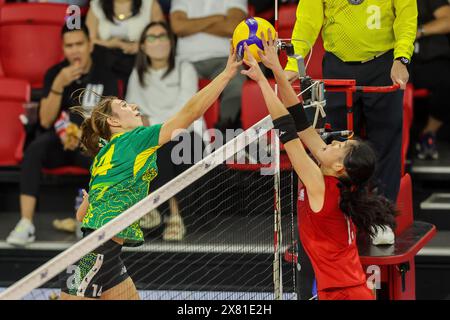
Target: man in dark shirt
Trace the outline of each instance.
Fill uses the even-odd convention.
[[[93,107],[99,100],[101,95],[117,95],[117,82],[112,74],[100,65],[92,61],[91,54],[93,46],[89,38],[88,30],[84,25],[79,29],[70,29],[65,25],[62,30],[63,49],[65,60],[49,69],[45,77],[43,95],[40,104],[39,118],[41,126],[48,130],[32,141],[25,151],[21,168],[20,191],[21,220],[7,238],[7,242],[14,245],[23,246],[35,240],[33,220],[40,185],[41,171],[42,167],[51,168],[71,165],[88,168],[92,160],[82,155],[78,147],[80,141],[69,134],[69,127],[72,132],[76,132],[82,120],[81,116],[70,113],[70,107],[80,104],[85,108]],[[84,95],[81,102],[77,99],[79,95],[73,92],[86,87],[87,91]]]

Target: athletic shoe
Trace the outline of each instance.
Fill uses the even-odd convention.
[[[77,223],[76,219],[72,218],[67,218],[65,219],[57,219],[53,220],[53,224],[54,228],[58,230],[67,232],[72,233],[76,233]]]
[[[151,229],[157,227],[161,224],[162,219],[160,213],[157,209],[153,209],[146,215],[140,219],[140,227],[143,229]]]
[[[27,219],[22,218],[16,226],[11,232],[6,240],[8,244],[19,246],[25,246],[35,241],[35,228],[31,221]]]
[[[377,231],[375,235],[371,237],[373,246],[374,245],[390,245],[394,244],[395,240],[395,235],[391,228],[388,226],[384,226],[384,229],[380,227],[377,227]]]
[[[430,159],[434,160],[438,160],[439,159],[439,155],[436,144],[436,135],[432,133],[427,133],[423,135],[422,135],[416,145],[417,155],[418,159],[423,160]]]
[[[163,240],[166,241],[179,241],[183,240],[186,231],[183,220],[180,215],[175,215],[177,216],[170,217],[166,224],[166,228],[164,229],[163,236]]]

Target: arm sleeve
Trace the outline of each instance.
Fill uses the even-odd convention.
[[[182,62],[180,65],[180,71],[181,75],[180,87],[179,93],[175,103],[176,109],[178,111],[195,95],[198,90],[198,76],[196,71],[192,64],[188,62]]]
[[[324,21],[324,9],[322,1],[315,1],[308,0],[306,1],[300,1],[297,10],[296,15],[297,19],[292,34],[292,41],[296,54],[306,57],[310,50],[310,45],[313,46],[318,36]],[[289,58],[285,69],[291,71],[298,71],[297,63],[295,59]]]
[[[145,127],[141,126],[134,130],[131,137],[130,141],[134,151],[138,154],[150,148],[159,148],[159,137],[162,124],[157,124],[149,127]]]
[[[416,0],[394,0],[395,19],[393,27],[395,36],[394,57],[396,59],[400,57],[405,57],[410,59],[413,53],[415,40],[417,32],[417,19],[418,13]]]
[[[182,11],[186,13],[187,15],[188,11],[187,2],[186,0],[172,0],[171,5],[170,13],[177,11]]]

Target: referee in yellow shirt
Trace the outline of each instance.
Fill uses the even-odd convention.
[[[414,49],[414,43],[417,31],[417,0],[300,0],[297,10],[297,19],[292,36],[295,52],[305,58],[311,48],[307,43],[314,44],[321,30],[326,52],[323,61],[323,79],[356,79],[357,85],[378,86],[387,86],[399,83],[404,90],[409,77],[407,68]],[[395,203],[400,183],[401,159],[403,91],[388,94],[356,93],[354,97],[354,111],[355,131],[359,133],[361,120],[364,120],[367,137],[377,151],[379,158],[379,168],[377,174],[381,192]],[[334,130],[341,130],[346,128],[345,94],[330,92],[327,96],[327,120]],[[291,79],[296,75],[297,67],[295,59],[289,59],[286,69],[287,76]]]

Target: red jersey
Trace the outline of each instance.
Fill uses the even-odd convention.
[[[339,180],[331,176],[324,176],[325,188],[325,197],[323,206],[321,211],[316,213],[312,211],[310,207],[306,190],[302,185],[299,189],[298,206],[298,228],[302,245],[310,259],[314,270],[317,282],[317,287],[319,291],[333,288],[339,288],[362,285],[366,283],[366,277],[361,264],[355,239],[356,233],[356,229],[350,218],[346,217],[339,206],[340,196],[340,190],[338,186]]]

